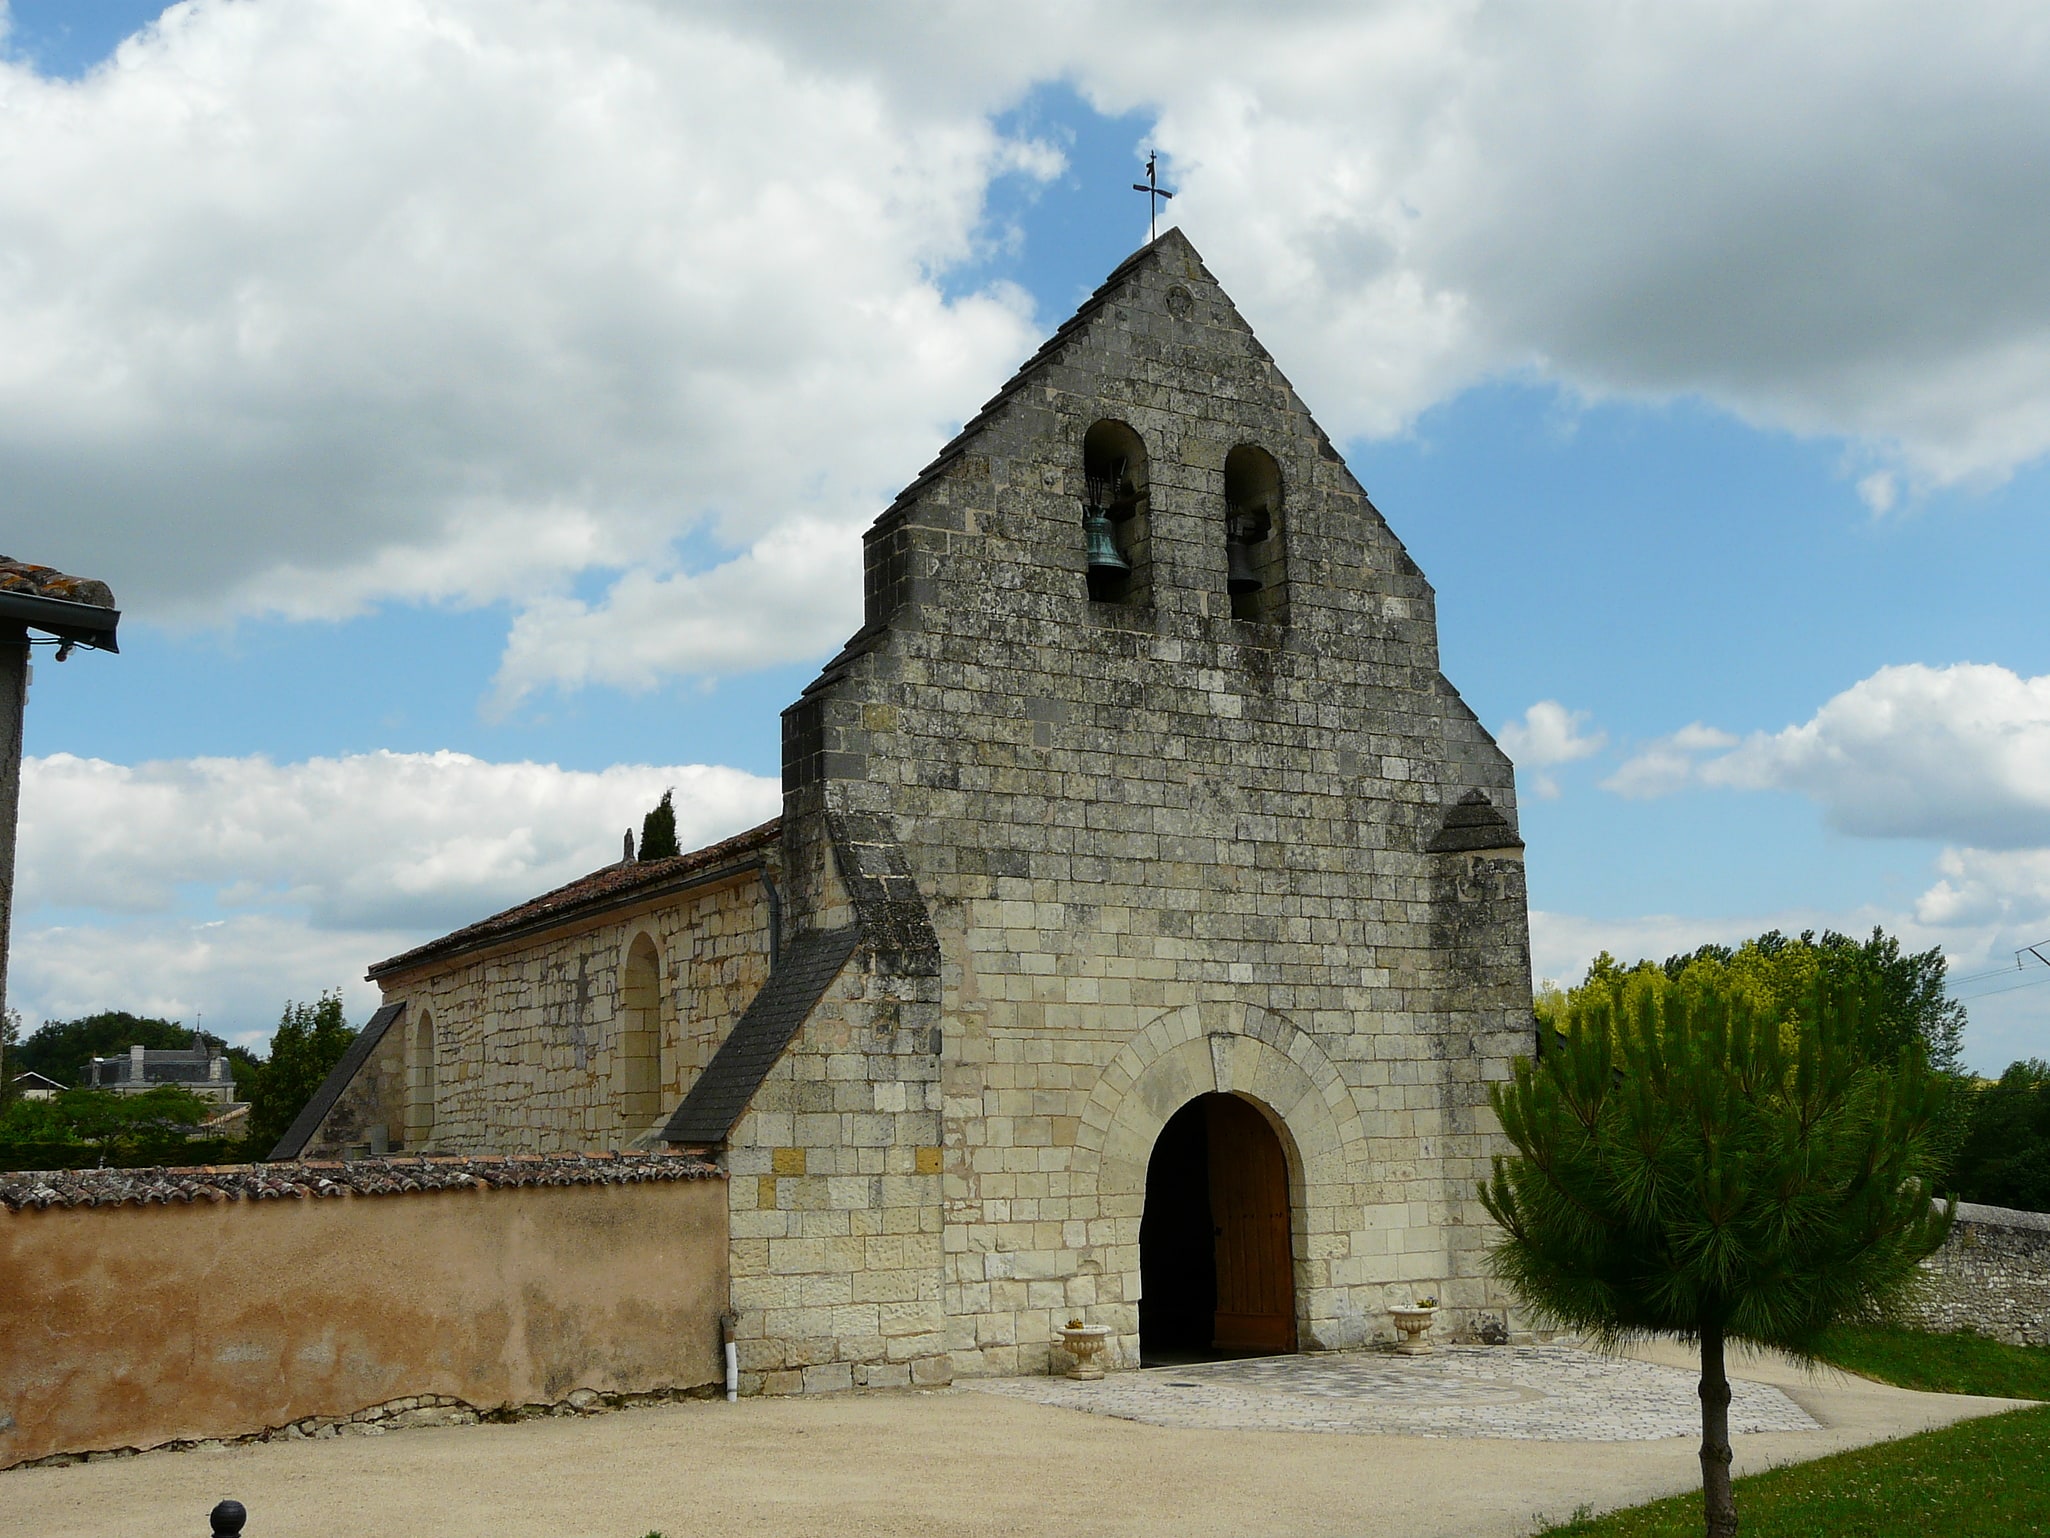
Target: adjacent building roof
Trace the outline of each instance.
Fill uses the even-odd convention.
[[[383,1157],[363,1160],[227,1166],[0,1173],[0,1205],[12,1211],[109,1206],[141,1206],[287,1198],[396,1195],[420,1192],[542,1186],[600,1185],[723,1178],[715,1167],[689,1155],[667,1152],[445,1157]]]
[[[54,635],[60,639],[108,651],[118,651],[116,637],[119,615],[111,589],[101,580],[71,576],[54,569],[0,556],[0,620],[14,621]]]
[[[533,899],[372,966],[367,975],[371,981],[427,961],[443,960],[582,918],[652,900],[719,875],[723,866],[746,867],[776,843],[781,833],[779,817],[733,837],[689,853],[653,860],[624,862],[604,868]]]
[[[145,1084],[209,1084],[217,1087],[233,1085],[232,1060],[207,1046],[175,1049],[144,1048],[141,1055],[141,1082]],[[98,1086],[135,1083],[136,1053],[131,1049],[122,1053],[92,1058],[89,1070],[89,1083]]]
[[[1449,810],[1439,830],[1426,845],[1427,852],[1440,853],[1524,848],[1524,842],[1500,810],[1494,806],[1484,792],[1471,789]]]
[[[723,1142],[820,998],[854,953],[858,937],[855,925],[835,930],[810,932],[796,938],[671,1118],[661,1137],[666,1143],[707,1147]]]
[[[268,1156],[273,1161],[297,1159],[343,1091],[367,1061],[389,1029],[405,1013],[405,1002],[383,1005],[369,1019],[341,1058]]]

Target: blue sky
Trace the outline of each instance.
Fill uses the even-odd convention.
[[[1771,72],[1807,80],[1834,12],[1740,30],[1633,20],[1641,80],[1551,81],[1579,30],[1623,25],[1592,2],[1540,24],[1483,10],[1476,39],[1425,8],[1371,7],[1306,64],[1288,10],[1261,36],[1206,12],[1195,27],[1240,73],[1163,58],[1159,83],[1132,82],[1038,37],[973,39],[910,19],[895,41],[606,2],[566,46],[526,7],[195,4],[110,60],[155,6],[13,1],[5,45],[19,154],[52,167],[47,186],[0,190],[0,232],[24,255],[0,392],[25,425],[0,435],[0,472],[26,491],[7,553],[106,578],[126,603],[122,654],[37,666],[14,999],[32,1019],[102,1006],[162,1010],[260,1036],[285,999],[357,982],[370,960],[611,858],[619,829],[689,765],[686,830],[711,838],[773,810],[778,715],[859,608],[852,531],[1145,234],[1144,199],[1126,189],[1155,143],[1183,224],[1436,586],[1445,671],[1519,759],[1538,969],[1571,979],[1596,947],[1648,955],[1779,926],[1885,924],[1977,976],[2050,935],[2050,657],[2039,546],[2050,495],[2050,297],[2031,270],[2043,172],[2040,49],[1997,35],[1929,52],[1926,7],[1880,7],[1871,54],[1791,100]],[[1974,1066],[2050,1053],[2050,986],[1975,1006]],[[1910,138],[1873,104],[1906,90],[1950,131]],[[451,29],[462,63],[418,55],[393,10]],[[1758,102],[1756,144],[1718,124],[1729,100]],[[1146,6],[1081,8],[1138,28]],[[618,83],[626,59],[670,84]],[[1700,75],[1697,98],[1646,86]]]

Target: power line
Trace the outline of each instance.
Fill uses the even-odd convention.
[[[1988,989],[1967,995],[1958,995],[1956,1001],[1964,1002],[1993,996],[2050,983],[2050,973],[2045,973],[2005,987]]]
[[[2050,955],[2044,955],[2045,951],[2050,949],[2050,940],[2018,948],[2014,953],[2015,960],[2012,967],[2003,967],[1946,979],[1946,987],[1953,989],[1972,983],[2007,976],[2027,970],[2023,956],[2031,956],[2050,968]]]

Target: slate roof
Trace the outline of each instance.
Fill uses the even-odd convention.
[[[150,1084],[207,1084],[230,1088],[234,1085],[232,1060],[205,1047],[190,1049],[144,1049],[142,1082]],[[133,1051],[92,1058],[88,1073],[89,1083],[95,1085],[133,1084]],[[212,1066],[217,1057],[221,1065],[219,1078],[212,1078]]]
[[[13,1212],[58,1208],[167,1205],[225,1201],[392,1195],[434,1191],[548,1186],[603,1185],[724,1178],[715,1166],[688,1155],[667,1152],[435,1157],[384,1157],[352,1161],[314,1161],[280,1164],[0,1173],[0,1205]]]
[[[684,1099],[661,1134],[663,1142],[705,1147],[723,1142],[820,998],[853,954],[859,937],[855,925],[836,930],[809,932],[790,942],[777,966]]]
[[[1468,792],[1449,810],[1439,830],[1426,845],[1427,852],[1438,853],[1524,848],[1524,843],[1502,812],[1493,805],[1485,793],[1477,789]]]
[[[780,835],[780,817],[727,839],[692,852],[666,858],[611,865],[535,898],[372,966],[366,975],[371,980],[429,960],[443,959],[551,927],[573,918],[591,916],[661,896],[672,886],[688,886],[700,875],[728,862],[739,863],[774,845]]]
[[[368,1060],[389,1028],[404,1014],[407,1005],[402,1002],[381,1006],[371,1017],[268,1156],[271,1161],[296,1160],[344,1089]]]

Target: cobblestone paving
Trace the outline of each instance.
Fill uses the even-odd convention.
[[[1299,1355],[1117,1373],[1095,1383],[1052,1377],[957,1380],[962,1388],[1168,1427],[1604,1442],[1699,1436],[1700,1424],[1695,1375],[1672,1368],[1557,1345],[1526,1347],[1450,1347],[1417,1359],[1372,1352]],[[1730,1427],[1733,1433],[1818,1430],[1818,1424],[1774,1386],[1734,1380]]]

